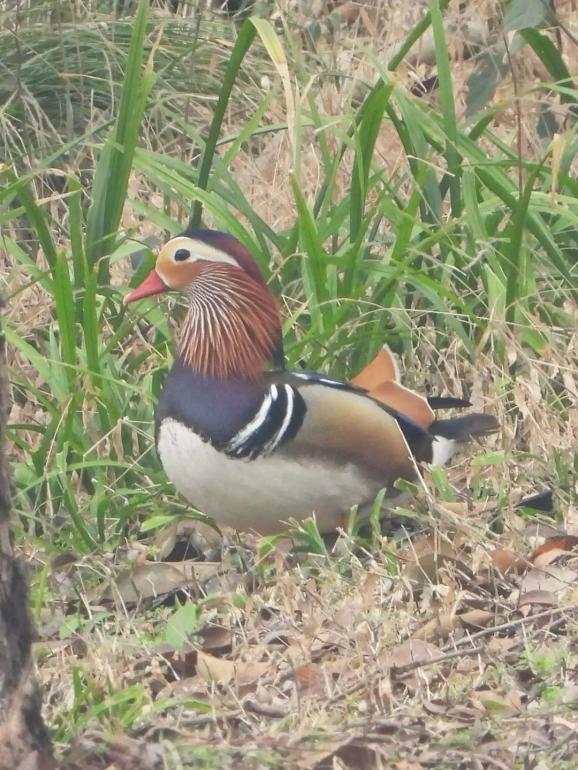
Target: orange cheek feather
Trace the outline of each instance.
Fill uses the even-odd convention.
[[[191,284],[201,271],[202,261],[176,263],[172,260],[165,258],[161,255],[157,261],[156,268],[162,279],[169,288],[173,290],[182,290]]]

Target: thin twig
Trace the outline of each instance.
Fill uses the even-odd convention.
[[[457,650],[432,658],[425,660],[421,660],[399,666],[393,666],[390,670],[391,675],[396,677],[403,676],[412,671],[432,665],[443,663],[454,658],[480,654],[485,648],[479,647],[466,650]]]
[[[423,661],[417,661],[402,666],[389,668],[389,674],[399,677],[423,667],[441,663],[451,659],[467,655],[478,655],[485,651],[483,647],[475,647],[468,650],[456,650],[455,647],[506,630],[514,628],[547,618],[551,618],[562,613],[578,610],[578,603],[561,608],[554,608],[526,617],[517,619],[497,626],[493,626],[459,640],[456,640],[442,649],[443,655]],[[362,682],[357,682],[331,698],[328,703],[334,703],[349,695],[356,693],[368,686],[367,678]],[[371,671],[371,677],[386,673],[380,667]]]
[[[442,648],[443,651],[452,649],[457,645],[461,645],[476,640],[503,630],[509,630],[516,627],[530,623],[566,612],[570,612],[578,610],[578,603],[564,607],[552,608],[536,614],[521,618],[499,625],[489,627],[466,637],[456,640]]]

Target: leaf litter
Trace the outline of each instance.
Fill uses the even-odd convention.
[[[67,639],[59,639],[58,624],[41,623],[42,640],[37,644],[40,674],[55,704],[54,722],[64,717],[63,704],[77,700],[64,679],[54,683],[58,666],[82,670],[86,687],[103,698],[112,681],[116,692],[137,686],[141,703],[122,737],[111,742],[105,735],[115,722],[113,706],[105,711],[85,702],[90,728],[77,737],[63,767],[80,767],[99,740],[108,746],[107,767],[162,767],[170,744],[180,757],[220,756],[226,768],[246,757],[247,767],[275,767],[287,762],[298,768],[437,768],[442,760],[450,767],[513,767],[518,757],[551,752],[566,756],[578,739],[575,721],[578,609],[576,536],[567,535],[524,541],[509,534],[498,538],[483,526],[486,501],[459,531],[441,527],[432,513],[429,530],[408,540],[384,537],[367,552],[345,535],[329,556],[311,559],[283,547],[261,557],[257,539],[248,536],[243,551],[244,571],[238,568],[238,541],[225,535],[221,562],[136,560],[131,568],[121,565],[86,591],[84,572],[105,573],[79,560],[67,579],[77,585],[61,599],[60,631],[71,613],[78,619],[76,631]],[[143,738],[146,752],[136,764],[134,736]]]

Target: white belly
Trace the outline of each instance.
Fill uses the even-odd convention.
[[[314,514],[320,531],[331,531],[341,524],[343,516],[348,513],[352,506],[373,498],[379,489],[351,463],[330,467],[308,460],[298,461],[279,454],[252,460],[232,458],[218,451],[182,424],[172,419],[165,419],[160,426],[158,449],[165,472],[177,489],[190,503],[222,525],[242,530],[255,530],[263,534],[271,534],[284,529],[284,524],[291,518],[302,520]]]

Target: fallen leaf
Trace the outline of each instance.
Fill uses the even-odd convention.
[[[380,577],[374,573],[368,573],[362,582],[361,588],[362,608],[365,611],[372,610],[376,605],[376,589],[379,584]]]
[[[518,604],[518,610],[522,612],[522,614],[526,615],[530,614],[532,607],[538,606],[541,607],[554,607],[558,605],[558,600],[556,594],[550,591],[540,590],[532,590],[534,591],[529,591],[520,596]]]
[[[438,613],[437,615],[415,631],[411,638],[418,640],[426,640],[434,638],[441,640],[446,640],[455,629],[457,616],[451,612]]]
[[[487,652],[494,654],[503,654],[509,651],[518,645],[520,641],[515,637],[500,637],[494,636],[489,641],[487,645]]]
[[[410,665],[423,663],[441,656],[441,651],[438,647],[431,643],[420,639],[409,639],[390,652],[390,666],[394,669],[402,669]]]
[[[574,552],[576,552],[578,544],[578,537],[569,535],[548,538],[542,545],[535,550],[530,559],[536,567],[543,568],[549,565],[562,555]]]
[[[459,501],[443,501],[438,503],[439,506],[453,513],[461,516],[466,517],[468,513],[468,507],[467,503]]]
[[[335,625],[346,631],[352,628],[352,627],[357,621],[360,614],[364,608],[363,601],[360,595],[353,599],[342,606],[333,614],[333,621]]]
[[[234,680],[236,671],[236,663],[230,660],[216,657],[202,651],[197,651],[197,672],[200,678],[208,683],[229,684]]]
[[[90,594],[91,599],[105,602],[120,598],[124,604],[134,604],[144,600],[154,598],[182,589],[197,587],[219,573],[222,568],[221,562],[199,562],[190,560],[182,562],[146,562],[120,574],[114,583],[96,587]]]
[[[156,697],[156,702],[171,698],[186,699],[200,704],[196,708],[201,712],[206,705],[207,711],[211,709],[210,705],[204,703],[207,699],[207,694],[202,688],[197,677],[194,676],[180,679],[170,682],[159,691]]]
[[[578,575],[574,570],[564,566],[550,565],[545,569],[532,568],[524,577],[520,589],[520,597],[519,604],[524,602],[524,596],[532,592],[549,592],[559,596],[564,593],[570,588],[576,585]]]
[[[237,689],[237,695],[241,697],[255,690],[259,679],[272,668],[269,663],[260,661],[234,661],[214,656],[199,650],[197,656],[197,674],[204,681],[208,683],[217,683],[223,685],[235,685]]]
[[[230,649],[232,642],[232,634],[230,630],[222,626],[215,625],[211,625],[204,628],[200,633],[200,638],[203,651],[204,650],[220,650],[222,651]]]
[[[238,689],[238,693],[240,697],[255,690],[259,680],[267,673],[271,671],[271,663],[264,661],[251,661],[245,662],[241,661],[236,664],[235,681]]]
[[[495,621],[496,616],[495,612],[481,609],[473,609],[458,615],[458,619],[461,625],[478,629],[486,627]]]
[[[416,539],[411,548],[400,554],[400,559],[405,562],[404,576],[411,586],[414,593],[419,592],[427,585],[438,584],[442,582],[442,569],[451,570],[453,574],[470,579],[474,576],[470,569],[461,558],[456,549],[433,533]]]
[[[521,707],[521,701],[520,692],[513,690],[504,695],[491,690],[480,690],[472,693],[472,701],[475,705],[480,704],[483,709],[488,712],[499,713],[502,715],[505,713],[515,713],[519,711]]]
[[[295,668],[293,675],[297,689],[300,694],[324,694],[326,690],[324,673],[322,668],[319,664],[311,662],[302,665]]]
[[[528,560],[521,555],[516,553],[510,549],[498,547],[493,550],[490,554],[491,561],[504,576],[509,573],[520,574],[526,570],[529,564]]]
[[[448,612],[440,613],[418,629],[412,636],[413,639],[423,640],[433,638],[443,640],[447,639],[456,628],[464,627],[477,629],[485,627],[495,620],[495,613],[481,608],[475,608],[459,614],[452,612]]]

